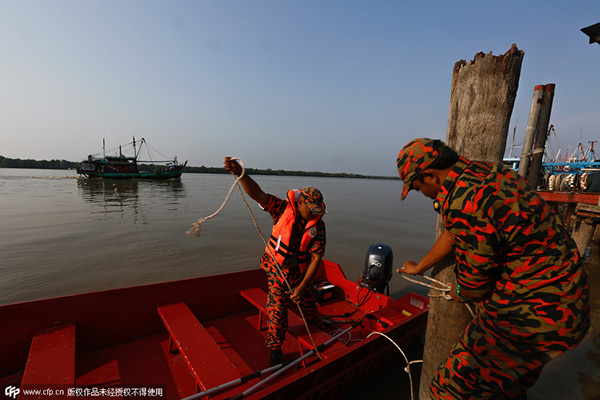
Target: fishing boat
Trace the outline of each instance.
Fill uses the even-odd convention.
[[[135,136],[132,142],[125,146],[132,146],[133,152],[133,156],[125,156],[121,145],[118,149],[118,154],[107,156],[103,141],[103,155],[89,155],[87,159],[83,161],[77,169],[77,173],[87,178],[126,179],[151,179],[160,180],[176,178],[180,178],[187,163],[187,161],[182,164],[178,163],[177,156],[170,160],[162,161],[151,160],[147,161],[139,160],[144,146],[149,147],[145,139],[142,138],[137,148],[136,143]]]
[[[581,194],[596,194],[600,192],[600,161],[594,149],[594,145],[598,141],[589,141],[587,147],[582,143],[578,144],[575,151],[570,155],[568,150],[564,155],[554,126],[550,125],[547,136],[550,139],[553,132],[559,148],[555,155],[553,155],[552,146],[549,140],[545,142],[541,167],[541,179],[537,187],[538,191],[546,193],[548,198],[563,198],[562,194],[555,194],[555,192]],[[516,130],[515,128],[509,155],[503,159],[504,164],[518,171],[521,166],[521,158],[528,160],[529,155],[523,155],[519,158],[513,155],[513,151],[523,147],[514,145]]]
[[[401,355],[395,345],[405,350],[421,346],[428,308],[428,299],[412,292],[396,299],[385,294],[376,270],[382,263],[372,262],[363,277],[356,282],[347,279],[340,265],[324,259],[319,267],[312,288],[317,296],[319,312],[329,324],[324,330],[306,324],[292,306],[289,312],[289,327],[283,350],[285,363],[271,367],[269,350],[265,347],[265,325],[267,288],[265,272],[259,269],[53,298],[0,306],[0,318],[4,327],[0,334],[0,387],[5,388],[5,395],[15,400],[32,398],[65,399],[97,397],[177,399],[209,398],[214,399],[327,399],[340,397],[381,364]]]

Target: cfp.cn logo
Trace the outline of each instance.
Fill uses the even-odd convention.
[[[9,386],[5,388],[4,394],[8,397],[14,399],[16,399],[20,391],[20,389],[16,387],[12,386]]]

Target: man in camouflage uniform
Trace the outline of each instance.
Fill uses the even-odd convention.
[[[580,343],[589,328],[589,293],[587,277],[574,242],[556,215],[537,193],[529,187],[525,180],[501,164],[471,161],[461,157],[439,140],[417,139],[408,143],[400,152],[397,159],[399,174],[404,183],[402,198],[413,188],[434,200],[434,208],[443,216],[446,230],[419,264],[409,260],[399,269],[399,273],[422,274],[452,251],[456,258],[455,270],[458,284],[450,291],[455,301],[473,301],[476,314],[452,348],[447,360],[440,365],[431,383],[431,398],[447,399],[525,399],[527,389],[535,383],[545,363]]]
[[[321,217],[325,212],[325,206],[321,192],[312,187],[289,191],[286,201],[265,193],[253,179],[245,174],[240,180],[245,191],[266,211],[272,216],[274,224],[270,240],[261,258],[260,265],[267,273],[269,293],[266,307],[269,315],[266,345],[271,351],[271,364],[276,365],[282,362],[282,348],[288,326],[288,307],[291,302],[299,304],[308,323],[325,328],[317,312],[316,302],[310,283],[324,255],[326,242],[325,225]],[[224,165],[227,170],[231,171],[238,177],[241,173],[241,167],[236,161],[226,156]]]

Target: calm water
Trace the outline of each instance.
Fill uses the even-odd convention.
[[[42,298],[256,268],[264,245],[236,189],[222,213],[202,225],[202,235],[198,238],[186,235],[193,222],[216,211],[224,199],[233,181],[231,175],[185,174],[180,181],[161,182],[143,181],[98,181],[78,179],[74,171],[0,169],[0,305]],[[399,201],[401,186],[400,181],[260,176],[255,178],[265,191],[281,196],[289,189],[311,185],[320,188],[324,195],[328,213],[325,217],[327,228],[326,258],[341,264],[349,279],[357,280],[362,272],[366,251],[372,243],[385,243],[392,247],[396,266],[408,259],[417,260],[425,254],[434,239],[435,214],[429,200],[419,195],[411,195],[404,203]],[[547,366],[539,382],[530,392],[530,399],[600,399],[600,329],[598,319],[600,281],[597,261],[587,265],[591,277],[594,314],[592,329],[581,346],[563,355]],[[390,365],[382,373],[383,388],[375,392],[370,389],[357,393],[356,398],[375,397],[382,399],[408,398],[396,388],[403,374],[401,366]],[[390,292],[395,298],[411,290],[426,295],[424,289],[395,276],[390,283]],[[271,220],[254,202],[249,202],[264,235],[270,234]]]

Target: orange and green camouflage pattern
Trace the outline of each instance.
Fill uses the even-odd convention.
[[[284,278],[288,281],[292,288],[299,286],[304,277],[293,257],[288,257],[278,268],[273,258],[269,253],[265,252],[261,257],[260,264],[267,274],[268,290],[268,295],[266,308],[268,313],[266,345],[271,349],[279,349],[284,342],[288,326],[288,307],[293,304],[290,299],[289,290]],[[311,325],[319,327],[323,326],[318,314],[315,297],[309,284],[300,301],[300,306],[307,321]],[[322,257],[325,251],[326,241],[325,223],[321,219],[314,226],[317,232],[308,247],[308,252],[318,254]],[[288,202],[272,195],[269,196],[264,210],[270,213],[275,225],[287,207]],[[293,226],[289,246],[291,255],[298,255],[302,233],[306,223],[303,219],[297,218]]]
[[[299,190],[300,196],[307,204],[310,210],[313,214],[318,215],[324,214],[325,210],[325,206],[322,193],[317,189],[313,187],[306,187]]]
[[[535,383],[545,363],[580,343],[590,326],[589,292],[586,273],[575,244],[556,214],[540,196],[514,171],[500,164],[471,161],[461,157],[447,176],[436,199],[447,230],[453,239],[453,248],[457,263],[455,270],[459,284],[471,292],[484,296],[484,300],[476,303],[476,316],[456,342],[447,360],[441,364],[431,384],[431,398],[452,399],[470,399],[513,398],[524,395],[526,389]]]
[[[401,198],[403,201],[411,189],[411,185],[414,179],[422,173],[439,155],[442,149],[446,146],[443,141],[425,138],[421,138],[410,141],[399,153],[396,162],[400,177],[404,183]]]

